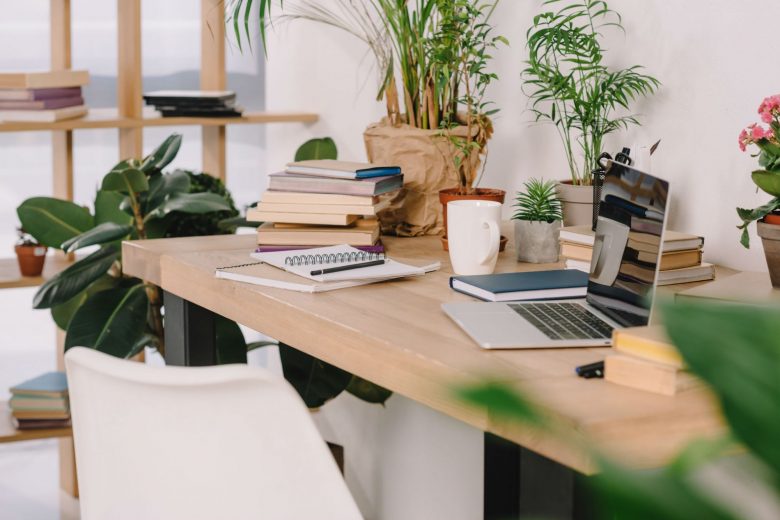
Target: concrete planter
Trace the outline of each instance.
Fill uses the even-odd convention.
[[[780,288],[780,225],[766,223],[759,220],[757,223],[758,234],[761,238],[772,286],[776,288]]]
[[[557,184],[556,188],[558,196],[562,204],[563,218],[563,226],[569,226],[592,225],[593,219],[593,186],[572,185],[570,181],[564,181]]]
[[[556,221],[551,223],[534,221],[515,220],[515,246],[517,253],[517,260],[521,262],[536,263],[553,263],[558,261],[559,251],[559,234],[562,222]]]

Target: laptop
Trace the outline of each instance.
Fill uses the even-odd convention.
[[[669,197],[669,182],[617,162],[611,162],[606,173],[601,194],[586,299],[525,302],[470,302],[444,303],[441,308],[481,347],[487,349],[508,349],[609,346],[614,328],[648,325],[661,257]]]

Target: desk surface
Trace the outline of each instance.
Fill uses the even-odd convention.
[[[480,429],[494,433],[586,474],[592,470],[592,463],[580,450],[527,427],[499,422],[488,413],[464,406],[452,393],[453,384],[475,381],[486,376],[511,380],[535,400],[546,406],[572,436],[584,437],[609,454],[630,465],[643,468],[663,465],[693,438],[713,436],[723,431],[723,425],[713,401],[705,389],[689,390],[673,398],[618,386],[601,380],[585,380],[575,376],[574,367],[603,358],[609,349],[600,348],[481,351],[440,309],[441,302],[471,300],[449,289],[450,263],[437,237],[409,238],[383,238],[391,257],[401,260],[441,260],[442,269],[423,278],[394,281],[318,294],[306,294],[215,279],[214,268],[246,260],[256,236],[250,235],[124,242],[123,263],[126,274],[142,277],[179,296]],[[516,263],[511,245],[499,258],[497,272],[546,269],[554,266]],[[719,276],[730,276],[734,271],[721,270]],[[693,285],[675,286],[679,291]]]

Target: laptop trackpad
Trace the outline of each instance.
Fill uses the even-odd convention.
[[[467,304],[444,304],[445,311],[483,348],[496,348],[542,346],[551,342],[548,337],[504,303],[471,303]]]

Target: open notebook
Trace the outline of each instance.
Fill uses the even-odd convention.
[[[257,262],[235,265],[223,266],[216,269],[216,277],[260,285],[304,292],[321,292],[367,284],[387,280],[422,275],[440,268],[440,263],[436,262],[422,266],[415,266],[388,259],[383,264],[319,275],[311,275],[312,271],[353,264],[357,264],[377,259],[378,255],[367,253],[346,245],[333,246],[303,250],[257,253],[250,254]]]

